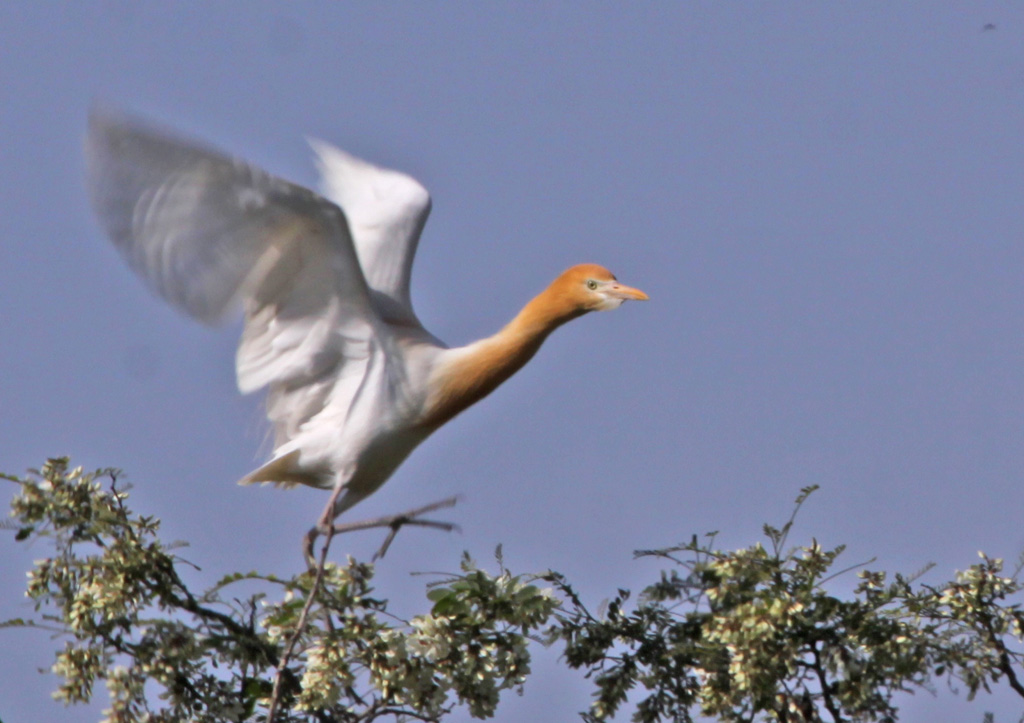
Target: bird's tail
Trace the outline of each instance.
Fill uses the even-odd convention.
[[[327,489],[331,486],[325,483],[322,478],[300,468],[298,464],[299,456],[299,450],[294,450],[286,454],[272,459],[262,466],[251,472],[237,482],[241,485],[262,484],[270,484],[287,489],[300,484],[320,489]]]

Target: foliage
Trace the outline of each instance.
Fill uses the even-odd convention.
[[[985,557],[944,587],[930,587],[898,575],[888,584],[884,573],[863,570],[851,600],[832,596],[825,586],[835,576],[852,570],[831,571],[844,547],[826,550],[817,543],[788,549],[786,543],[794,517],[780,529],[764,526],[770,550],[760,543],[733,552],[713,549],[714,536],[661,550],[636,552],[639,557],[655,556],[673,563],[627,613],[628,591],[620,590],[600,618],[591,613],[563,577],[550,577],[569,604],[557,615],[556,635],[565,642],[565,658],[571,667],[585,669],[596,685],[595,700],[583,719],[594,722],[609,719],[633,691],[644,691],[632,719],[636,721],[691,721],[695,712],[723,721],[897,721],[895,693],[925,687],[937,676],[964,682],[970,698],[1006,677],[1014,690],[1024,696],[1016,675],[1022,661],[1022,612],[1006,600],[1023,589],[1016,576],[1002,577],[1002,561]],[[817,487],[807,487],[796,501],[798,508]]]
[[[54,545],[54,556],[37,562],[29,578],[27,594],[41,614],[37,621],[12,620],[7,625],[47,627],[68,638],[52,669],[62,680],[53,697],[68,704],[91,700],[97,680],[105,682],[111,701],[107,721],[239,721],[264,719],[283,642],[295,632],[317,574],[307,570],[287,580],[256,573],[230,575],[200,596],[189,591],[176,571],[182,560],[157,538],[158,520],[133,514],[126,506],[127,490],[113,469],[86,474],[61,459],[50,459],[40,472],[15,480],[21,487],[11,506],[19,541],[48,536]],[[494,577],[464,558],[461,572],[431,587],[432,611],[406,622],[389,615],[386,601],[373,597],[373,566],[350,560],[344,565],[328,563],[298,640],[300,652],[285,670],[281,708],[274,721],[369,721],[385,717],[436,721],[453,708],[453,697],[479,718],[493,714],[500,691],[521,686],[530,669],[526,636],[546,623],[557,602],[546,592],[502,568]],[[235,586],[258,580],[279,596],[273,603],[265,591],[234,601]]]
[[[17,479],[11,525],[19,542],[47,537],[54,554],[34,564],[27,590],[37,617],[4,624],[53,629],[66,638],[52,668],[61,681],[54,696],[67,704],[90,700],[100,680],[110,693],[109,721],[265,721],[276,680],[279,690],[274,721],[440,720],[461,703],[478,719],[493,716],[502,690],[521,688],[530,672],[530,641],[561,645],[567,665],[585,671],[596,689],[585,721],[604,721],[627,707],[635,721],[689,721],[702,716],[724,721],[896,721],[895,694],[944,680],[959,682],[971,697],[1004,682],[1024,698],[1020,677],[1024,631],[1018,574],[1004,575],[1001,561],[985,557],[945,585],[929,586],[915,579],[861,570],[854,592],[842,598],[829,590],[830,579],[863,566],[834,570],[843,547],[787,546],[795,515],[782,528],[764,527],[766,542],[729,552],[714,548],[715,534],[674,547],[636,553],[669,563],[658,579],[634,599],[621,589],[597,613],[590,610],[563,575],[512,575],[498,555],[498,574],[487,573],[465,555],[460,571],[428,586],[429,611],[406,622],[394,617],[372,588],[374,566],[352,560],[302,572],[289,579],[254,573],[229,575],[201,595],[188,590],[177,570],[185,562],[158,538],[159,521],[129,511],[126,490],[113,469],[87,474],[53,458],[39,471]],[[814,488],[806,488],[796,502],[798,509]],[[554,589],[533,584],[542,578]]]

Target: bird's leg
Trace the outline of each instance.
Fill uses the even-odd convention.
[[[342,484],[337,484],[334,488],[321,515],[316,524],[305,535],[303,541],[303,551],[308,567],[312,569],[316,566],[316,559],[314,553],[314,545],[317,538],[321,533],[328,534],[333,530],[333,522],[338,513],[335,510],[338,499],[344,487]]]
[[[337,525],[333,523],[335,502],[340,492],[338,487],[333,493],[317,524],[308,531],[304,539],[304,555],[312,568],[315,558],[312,550],[316,539],[320,534],[335,534],[379,527],[390,527],[390,532],[379,550],[375,554],[372,560],[376,561],[384,556],[400,528],[406,525],[413,525],[451,531],[459,529],[457,524],[439,521],[418,519],[420,516],[438,509],[453,507],[458,502],[458,495],[434,503],[397,514]]]

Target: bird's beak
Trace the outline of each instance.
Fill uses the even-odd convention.
[[[618,298],[628,300],[648,300],[649,298],[647,294],[638,289],[616,283],[607,290],[607,295],[613,298]]]

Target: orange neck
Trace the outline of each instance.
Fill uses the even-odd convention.
[[[549,334],[561,325],[587,312],[571,301],[558,283],[550,286],[526,305],[515,318],[493,336],[450,352],[453,356],[438,367],[431,379],[431,390],[423,420],[424,425],[435,427],[439,426],[489,394],[521,368],[533,357]]]

